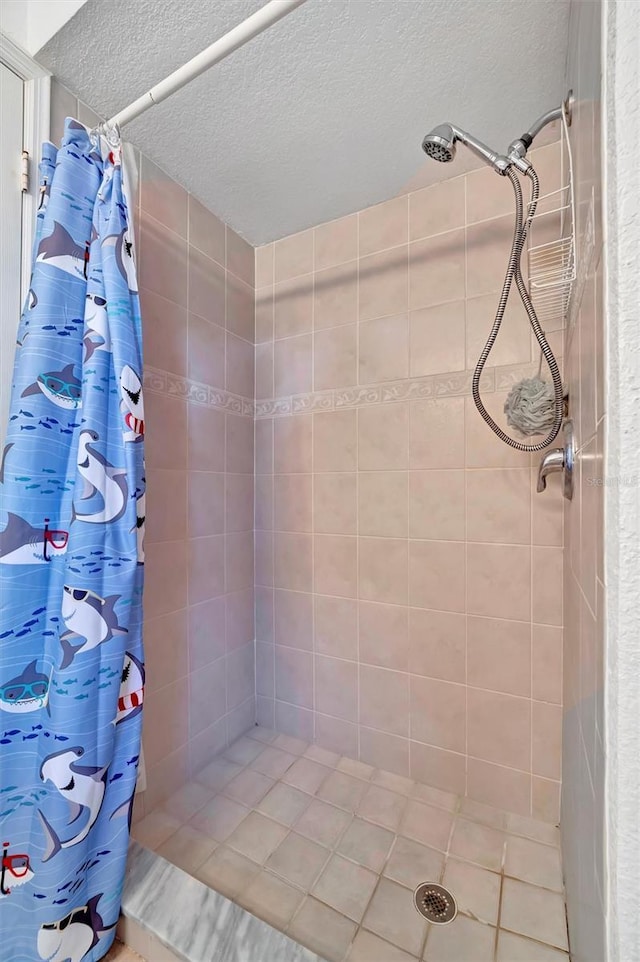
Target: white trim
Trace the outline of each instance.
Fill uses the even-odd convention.
[[[50,73],[26,53],[5,34],[0,33],[0,61],[24,80],[24,106],[23,147],[29,154],[30,190],[23,195],[22,226],[21,290],[23,302],[27,292],[31,270],[32,248],[36,215],[39,200],[38,179],[38,167],[42,142],[49,140],[50,126]]]
[[[606,408],[607,416],[605,476],[615,478],[621,474],[634,479],[636,484],[605,486],[605,578],[607,587],[605,657],[605,714],[607,866],[607,961],[615,962],[640,959],[640,728],[637,709],[640,704],[640,494],[640,446],[638,442],[638,409],[640,398],[640,352],[638,279],[640,275],[640,175],[637,162],[637,146],[640,139],[640,59],[640,9],[637,4],[605,0],[603,39],[604,90],[602,123],[605,212],[604,219],[605,238]]]

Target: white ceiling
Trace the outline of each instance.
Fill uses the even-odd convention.
[[[308,0],[292,14],[125,129],[129,139],[255,246],[391,197],[419,178],[426,159],[420,148],[422,136],[436,123],[450,120],[501,150],[540,114],[563,100],[569,0]],[[263,4],[262,0],[89,0],[37,56],[60,81],[101,114],[111,116]],[[449,167],[427,162],[432,177],[450,176],[461,170],[458,159]]]

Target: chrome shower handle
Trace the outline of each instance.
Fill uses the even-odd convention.
[[[546,491],[546,481],[548,474],[563,472],[563,494],[566,499],[571,500],[573,492],[573,426],[571,420],[566,420],[563,426],[564,447],[550,450],[543,457],[539,466],[536,491],[540,493]]]

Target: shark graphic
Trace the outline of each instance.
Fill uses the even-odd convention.
[[[123,435],[125,441],[142,441],[144,433],[144,408],[142,392],[142,384],[139,376],[130,366],[126,365],[122,369],[120,377],[121,409],[127,430]]]
[[[40,374],[37,379],[23,391],[21,396],[25,397],[41,393],[53,403],[59,407],[68,410],[74,410],[81,406],[81,381],[73,374],[74,364],[70,363],[58,371],[52,371]]]
[[[130,652],[126,652],[124,661],[118,700],[118,707],[115,721],[116,725],[141,713],[143,705],[145,673],[143,664]]]
[[[102,895],[102,892],[92,897],[87,904],[76,908],[63,917],[50,923],[44,923],[39,929],[37,941],[37,949],[41,959],[51,962],[82,962],[96,945],[113,931],[117,923],[105,925],[97,907]]]
[[[133,256],[133,239],[129,232],[129,228],[125,227],[119,234],[107,236],[103,243],[103,247],[114,247],[115,251],[115,258],[119,270],[126,282],[129,289],[132,293],[136,293],[138,290],[135,264]]]
[[[49,529],[47,522],[43,528],[35,528],[24,519],[9,511],[7,527],[0,534],[0,563],[7,564],[22,564],[27,565],[45,563],[66,553],[69,532]]]
[[[104,598],[87,589],[64,585],[61,614],[67,628],[60,638],[63,654],[61,669],[67,668],[79,652],[93,650],[103,643],[111,640],[114,636],[127,634],[127,630],[119,625],[115,605],[121,596],[115,595]],[[70,643],[71,638],[82,638],[81,643],[75,646]]]
[[[10,713],[25,713],[32,712],[45,707],[50,714],[49,702],[50,676],[37,671],[37,659],[29,664],[20,674],[0,686],[0,710]]]
[[[83,339],[85,351],[85,364],[97,350],[110,351],[110,337],[107,313],[107,301],[100,294],[86,294],[85,318],[85,333]]]
[[[136,527],[129,530],[131,534],[135,529],[137,536],[137,564],[144,564],[145,558],[144,544],[146,515],[146,493],[144,490],[136,500]]]
[[[84,748],[74,747],[48,756],[41,765],[40,776],[43,782],[50,781],[63,797],[69,802],[71,818],[69,826],[74,824],[87,811],[88,817],[84,826],[78,833],[62,842],[40,810],[38,814],[46,836],[46,846],[42,861],[47,862],[59,851],[75,846],[85,839],[99,816],[106,789],[108,766],[101,767],[80,765],[77,761],[84,753]]]
[[[73,520],[79,520],[91,523],[109,523],[118,520],[125,512],[127,504],[128,490],[126,479],[126,468],[117,468],[110,464],[91,442],[99,441],[99,436],[94,430],[84,430],[80,432],[77,462],[78,470],[85,483],[82,500],[86,501],[97,494],[102,498],[103,506],[99,511],[80,512],[74,504],[73,513]]]
[[[4,476],[6,463],[6,459],[9,452],[14,445],[14,441],[6,444],[3,450],[2,458],[0,462],[0,484],[4,484]]]
[[[86,279],[89,254],[89,245],[87,241],[83,246],[77,243],[60,223],[55,222],[54,229],[51,235],[41,239],[36,257],[36,263],[49,264],[73,276]]]

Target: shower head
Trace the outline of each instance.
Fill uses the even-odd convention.
[[[456,142],[460,141],[466,145],[499,173],[504,175],[511,164],[510,159],[493,151],[483,143],[464,131],[446,123],[437,126],[424,137],[422,144],[422,148],[429,157],[440,162],[449,162],[454,159],[456,150]]]
[[[424,138],[422,144],[422,148],[431,159],[441,162],[449,162],[454,159],[456,150],[455,145],[455,135],[452,127],[448,124],[443,124],[436,127],[428,134]]]

